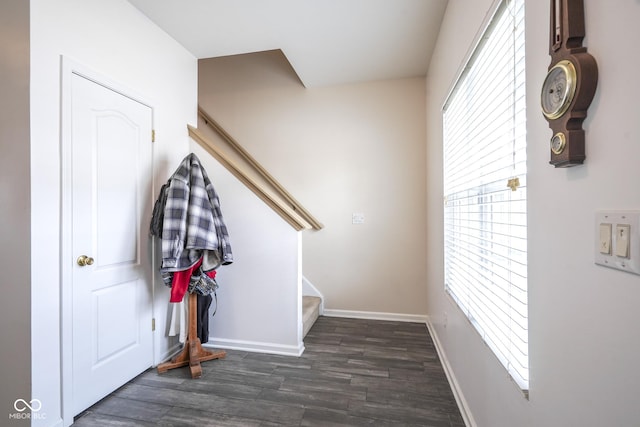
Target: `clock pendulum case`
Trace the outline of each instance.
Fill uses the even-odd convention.
[[[568,167],[582,164],[585,158],[585,133],[582,126],[597,87],[598,71],[596,61],[582,44],[585,33],[584,8],[583,0],[551,0],[549,52],[551,61],[541,92],[541,105],[542,113],[549,123],[552,133],[550,140],[550,163],[556,167]]]

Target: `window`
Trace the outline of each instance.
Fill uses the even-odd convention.
[[[503,0],[465,66],[443,108],[445,270],[445,288],[499,359],[523,391],[528,390],[527,236],[525,76],[524,35],[524,0]]]

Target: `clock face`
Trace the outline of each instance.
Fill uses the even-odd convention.
[[[550,144],[552,152],[557,155],[561,154],[564,150],[566,143],[566,138],[564,134],[565,133],[559,132],[554,135],[551,139]]]
[[[543,114],[550,120],[556,119],[562,116],[568,109],[575,94],[577,81],[575,67],[569,60],[564,60],[559,62],[549,70],[542,87],[541,96],[541,105]]]

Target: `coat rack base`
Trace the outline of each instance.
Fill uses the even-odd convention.
[[[192,379],[200,378],[202,375],[202,371],[201,362],[223,358],[226,356],[226,352],[221,350],[209,351],[202,349],[198,339],[198,343],[185,343],[185,346],[181,354],[167,362],[161,364],[157,366],[157,373],[164,373],[171,369],[182,367],[189,365]]]
[[[191,376],[193,379],[200,378],[202,374],[201,362],[223,358],[226,356],[226,352],[222,350],[205,350],[202,346],[199,338],[197,337],[195,316],[197,308],[197,298],[195,294],[189,294],[189,313],[190,321],[188,337],[184,345],[182,352],[167,362],[158,365],[157,368],[158,373],[163,373],[169,370],[189,365]]]

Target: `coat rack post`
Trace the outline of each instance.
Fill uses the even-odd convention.
[[[158,373],[163,373],[171,369],[189,365],[191,375],[193,379],[200,378],[202,374],[201,362],[226,357],[226,352],[222,350],[218,350],[210,351],[203,349],[199,338],[197,335],[197,294],[191,293],[188,298],[189,310],[189,325],[188,336],[181,353],[173,358],[169,361],[158,365],[157,369]]]

